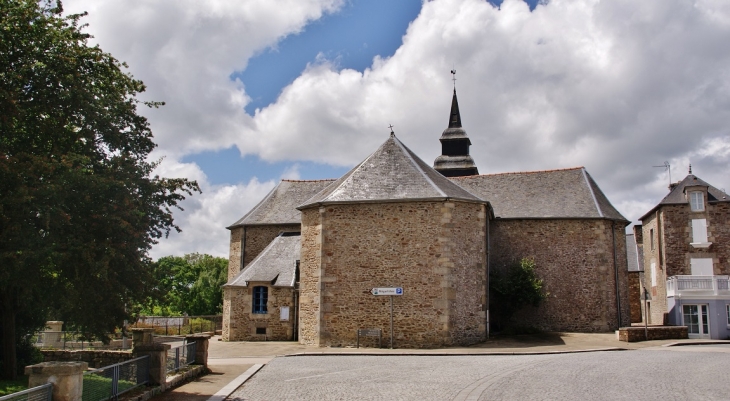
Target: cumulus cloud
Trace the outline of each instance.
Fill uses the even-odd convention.
[[[253,132],[262,139],[259,154],[268,159],[303,158],[337,164],[351,164],[368,154],[387,134],[385,126],[393,122],[398,136],[428,162],[440,153],[436,139],[446,126],[451,89],[448,72],[455,65],[462,118],[473,144],[472,153],[482,173],[585,166],[628,218],[635,219],[664,196],[667,186],[666,173],[651,166],[671,160],[675,180],[684,176],[691,161],[695,173],[718,186],[727,185],[728,156],[726,147],[730,134],[730,48],[730,10],[725,1],[686,2],[681,0],[613,1],[552,1],[531,11],[521,0],[506,0],[499,9],[482,0],[440,0],[425,2],[418,18],[412,22],[400,48],[391,58],[377,59],[366,71],[340,70],[327,61],[312,65],[284,90],[277,102],[255,113]]]
[[[271,2],[267,0],[197,2],[193,0],[128,1],[68,0],[63,3],[69,11],[89,10],[90,31],[103,48],[131,65],[133,73],[148,85],[150,98],[169,102],[163,109],[146,111],[160,146],[159,152],[175,160],[188,153],[237,145],[242,154],[255,154],[268,161],[313,161],[347,167],[358,162],[386,139],[392,123],[398,136],[427,162],[441,153],[437,140],[447,123],[452,91],[449,70],[455,66],[462,119],[473,144],[472,153],[482,173],[585,166],[626,218],[636,219],[667,194],[667,173],[651,166],[670,162],[674,181],[684,177],[690,162],[696,175],[719,187],[730,189],[727,172],[730,155],[730,4],[724,0],[644,0],[640,1],[556,0],[541,3],[532,12],[522,0],[505,0],[499,9],[482,0],[426,0],[418,17],[410,24],[401,46],[391,57],[376,57],[364,72],[338,68],[336,60],[317,59],[281,93],[276,102],[249,115],[242,110],[249,100],[243,83],[230,80],[231,73],[245,69],[248,59],[290,34],[299,32],[311,21],[338,9],[341,0]],[[192,199],[182,217],[190,239],[175,245],[160,244],[159,249],[205,250],[194,246],[208,240],[211,231],[237,219],[274,184],[253,181],[241,186],[209,186],[203,196]],[[221,256],[227,254],[226,240],[205,245]],[[194,166],[176,166],[198,177]],[[285,175],[299,177],[296,166]]]
[[[190,197],[180,204],[184,211],[174,211],[175,222],[183,231],[179,233],[172,230],[168,238],[163,238],[149,253],[153,259],[170,255],[180,256],[186,253],[198,252],[227,257],[229,250],[229,232],[224,228],[232,224],[260,201],[277,184],[273,181],[259,182],[255,177],[247,183],[232,185],[211,185],[202,171],[195,164],[172,161],[165,159],[154,173],[171,178],[184,177],[198,180],[202,193]]]

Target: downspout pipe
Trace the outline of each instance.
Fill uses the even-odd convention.
[[[485,259],[486,267],[486,275],[487,273],[486,282],[486,306],[486,331],[487,339],[491,338],[490,337],[490,291],[490,276],[489,278],[490,270],[490,256],[491,252],[490,247],[490,217],[489,208],[485,205],[485,215],[486,223],[485,227],[486,235]]]

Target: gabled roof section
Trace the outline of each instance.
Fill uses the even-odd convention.
[[[548,218],[601,218],[628,222],[611,204],[592,178],[582,166],[568,169],[483,175],[450,178],[451,180],[481,198],[490,202],[497,218],[513,219]]]
[[[300,259],[301,242],[299,233],[283,233],[276,237],[248,266],[229,282],[224,286],[239,287],[247,287],[249,282],[266,282],[276,287],[293,287],[296,273],[296,261]]]
[[[652,213],[658,208],[663,205],[689,204],[685,191],[687,187],[698,186],[702,186],[707,188],[708,200],[707,198],[707,203],[730,202],[730,195],[709,184],[693,174],[689,174],[681,181],[673,185],[668,195],[665,196],[659,203],[643,216],[638,219],[641,220],[645,219],[648,215]]]
[[[486,202],[455,184],[425,163],[392,134],[389,138],[372,154],[342,177],[302,204],[298,209],[302,209],[321,204],[400,201],[409,200],[441,200],[450,199],[481,203]]]
[[[327,178],[326,180],[282,180],[265,198],[243,217],[227,228],[232,228],[240,226],[249,225],[286,224],[297,224],[301,223],[301,219],[300,212],[295,208],[336,180]]]

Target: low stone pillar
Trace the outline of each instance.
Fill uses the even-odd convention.
[[[154,328],[132,328],[132,342],[133,348],[136,348],[137,346],[154,343],[153,334],[154,336]]]
[[[158,385],[164,388],[166,381],[167,369],[166,365],[167,353],[171,346],[169,344],[159,343],[153,343],[149,344],[144,344],[134,347],[132,351],[135,358],[149,355],[149,384],[154,385]]]
[[[62,331],[63,321],[47,321],[46,324],[46,330],[44,331],[56,332],[60,332]]]
[[[195,364],[203,365],[207,369],[208,350],[209,340],[211,336],[207,334],[194,334],[190,335],[187,335],[186,338],[187,343],[196,342],[195,360]]]
[[[25,366],[25,374],[29,376],[29,388],[49,383],[53,383],[52,398],[55,401],[82,401],[83,379],[83,374],[87,369],[89,365],[85,362],[44,362],[40,364]]]

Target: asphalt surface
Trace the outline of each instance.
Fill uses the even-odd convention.
[[[312,355],[280,357],[273,359],[231,395],[228,399],[237,401],[278,400],[543,400],[730,400],[730,345],[691,346],[657,347],[626,351],[531,355]]]

